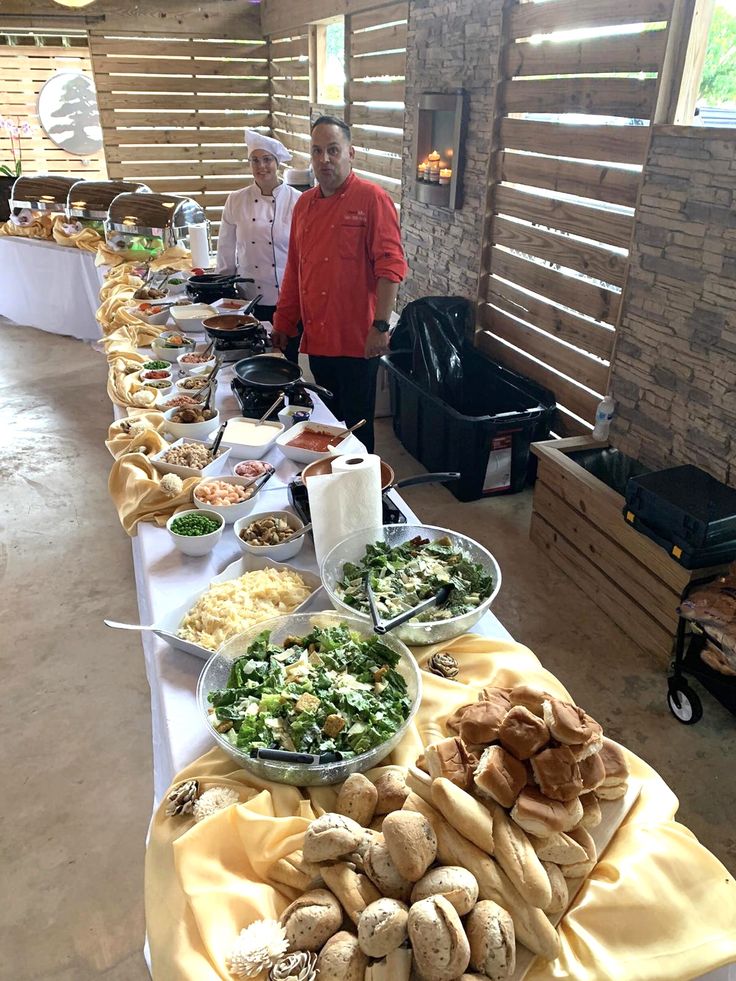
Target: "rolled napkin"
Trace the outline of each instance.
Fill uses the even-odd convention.
[[[52,229],[53,238],[56,243],[63,246],[72,247],[91,253],[97,253],[98,248],[103,239],[99,232],[89,227],[83,227],[73,232],[69,231],[66,217],[58,214],[54,219]]]
[[[32,238],[46,240],[52,240],[52,234],[53,220],[51,216],[44,214],[35,217],[29,225],[18,225],[9,220],[0,226],[0,235]]]
[[[380,458],[373,454],[337,456],[331,462],[333,473],[313,476],[306,482],[313,528],[316,557],[319,564],[328,552],[339,542],[353,533],[364,528],[382,525],[382,510]]]
[[[193,488],[199,483],[200,477],[189,477],[181,481],[180,489],[177,481],[162,482],[162,478],[148,457],[168,445],[159,435],[151,430],[145,430],[130,442],[127,452],[123,452],[114,462],[108,479],[108,488],[123,528],[131,536],[136,534],[138,522],[149,521],[161,526],[179,509],[190,504]],[[177,491],[172,494],[171,488],[174,484]],[[170,478],[176,475],[166,474]]]
[[[159,412],[134,409],[130,409],[128,417],[115,422],[109,427],[108,438],[104,443],[115,460],[133,447],[150,444],[139,444],[135,441],[142,438],[144,433],[159,434],[164,422],[164,415]],[[147,435],[144,439],[151,439]]]

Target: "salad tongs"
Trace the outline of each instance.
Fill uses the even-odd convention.
[[[368,573],[364,578],[364,585],[367,595],[374,632],[380,635],[384,635],[434,605],[440,606],[446,602],[452,590],[452,585],[442,586],[435,595],[389,620],[382,620],[377,607],[375,596],[370,581]]]

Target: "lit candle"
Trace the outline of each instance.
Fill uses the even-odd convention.
[[[426,180],[427,163],[423,162],[418,165],[417,170],[417,176],[418,180],[422,180],[422,181]]]
[[[440,154],[435,150],[428,155],[428,178],[431,183],[439,183],[440,161]]]
[[[439,172],[439,183],[443,185],[449,184],[452,176],[452,170],[449,168],[442,168]]]

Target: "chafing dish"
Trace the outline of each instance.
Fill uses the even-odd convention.
[[[12,188],[10,204],[10,209],[28,209],[35,212],[65,213],[68,195],[74,184],[78,182],[78,178],[47,174],[41,174],[33,176],[21,176],[16,179]]]
[[[104,235],[104,224],[112,201],[119,195],[125,193],[144,193],[150,190],[146,185],[139,182],[119,180],[96,181],[78,180],[69,190],[66,206],[66,217],[68,222],[77,224],[81,227],[92,227]]]
[[[203,208],[192,199],[174,194],[144,193],[122,193],[111,202],[105,222],[105,235],[108,245],[122,252],[156,254],[176,244],[189,248],[189,225],[209,225]]]

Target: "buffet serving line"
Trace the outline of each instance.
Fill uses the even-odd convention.
[[[122,524],[132,537],[141,622],[158,628],[142,635],[152,702],[156,802],[146,856],[146,920],[154,981],[257,977],[261,981],[410,981],[452,981],[456,978],[684,981],[707,974],[724,981],[736,956],[736,889],[726,869],[674,818],[678,800],[648,764],[604,737],[601,728],[527,648],[515,643],[488,608],[501,583],[496,561],[468,538],[419,525],[419,543],[397,525],[372,527],[334,545],[319,567],[311,539],[286,558],[263,559],[247,548],[249,532],[261,512],[288,511],[294,529],[292,479],[299,468],[289,434],[319,433],[335,421],[313,392],[311,418],[282,433],[242,476],[228,477],[235,459],[202,455],[199,475],[159,467],[183,456],[161,434],[182,425],[213,426],[246,412],[247,397],[228,384],[243,362],[221,369],[209,419],[183,405],[161,412],[172,382],[152,367],[174,342],[197,358],[191,338],[139,319],[129,302],[143,282],[135,269],[117,267],[102,290],[101,318],[110,368],[108,391],[116,407],[107,445],[115,459],[108,484]],[[265,571],[271,576],[298,576],[303,590],[264,640],[255,624],[234,639],[221,635],[222,620],[206,618],[201,602],[217,588]],[[416,568],[429,572],[436,562],[453,566],[451,590],[431,596],[424,623],[408,622],[376,638],[365,593],[379,624],[396,614],[397,592],[416,590]],[[329,473],[303,471],[319,546],[320,492],[336,484]],[[453,591],[483,617],[457,613],[453,624],[432,611],[451,602]],[[401,512],[409,526],[420,523],[394,489],[381,498],[382,513]],[[344,472],[361,447],[347,441],[330,465]],[[211,481],[219,482],[216,506],[192,509]],[[189,379],[207,377],[208,363],[186,365]],[[251,507],[241,496],[266,478]],[[238,521],[222,525],[229,508],[240,508]],[[355,508],[372,505],[356,493]],[[353,633],[338,626],[348,616]]]

